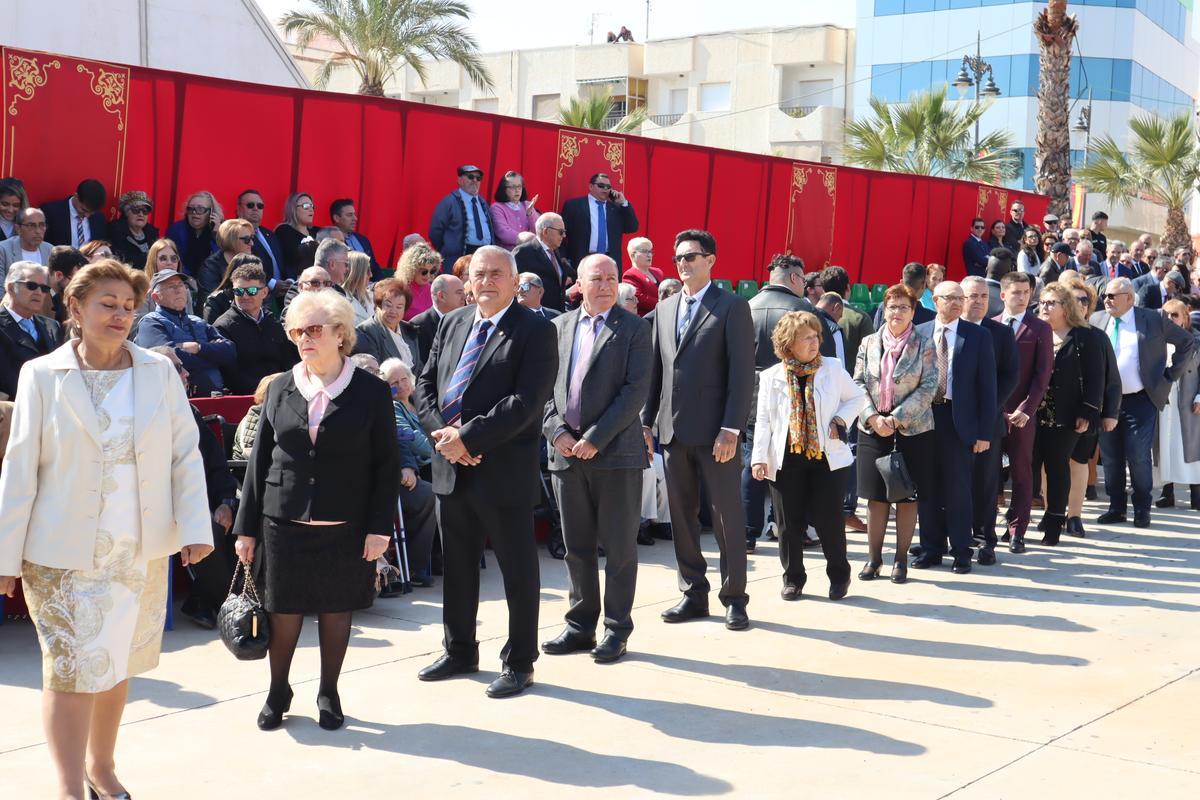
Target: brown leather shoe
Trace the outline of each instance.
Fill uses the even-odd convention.
[[[859,532],[867,532],[867,524],[856,515],[852,513],[845,516],[845,526],[847,530],[851,530]]]

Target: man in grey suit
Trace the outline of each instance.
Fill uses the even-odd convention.
[[[30,207],[18,211],[14,223],[14,230],[16,234],[0,243],[0,282],[3,282],[8,269],[15,263],[24,261],[48,266],[52,245],[44,241],[46,223],[44,213],[36,208]]]
[[[560,512],[570,584],[570,607],[566,614],[566,627],[557,637],[542,644],[543,652],[552,655],[589,650],[595,662],[610,663],[624,655],[630,633],[637,572],[637,535],[639,527],[642,472],[650,463],[640,428],[640,414],[650,388],[651,335],[649,323],[617,305],[620,277],[616,263],[606,254],[587,255],[577,271],[583,306],[553,319],[558,339],[559,367],[553,395],[547,404],[543,432],[552,445],[548,464]],[[602,609],[596,546],[602,545],[606,554],[603,604],[605,635],[597,647],[594,633]]]
[[[716,242],[708,231],[689,229],[676,235],[674,261],[685,289],[657,305],[653,330],[654,356],[649,396],[641,417],[647,446],[652,447],[652,426],[656,423],[663,448],[673,535],[683,599],[662,615],[666,622],[680,622],[708,616],[709,582],[705,576],[707,563],[700,546],[699,506],[701,481],[710,504],[715,536],[720,552],[722,582],[718,597],[726,607],[726,627],[734,631],[747,628],[745,521],[739,490],[741,463],[736,457],[739,437],[749,413],[754,377],[754,328],[747,301],[711,283],[711,272],[716,259]]]
[[[1109,510],[1097,518],[1099,524],[1125,522],[1127,518],[1126,471],[1127,463],[1133,490],[1134,526],[1141,528],[1149,527],[1152,481],[1151,452],[1159,413],[1167,401],[1171,383],[1183,372],[1194,344],[1190,334],[1152,310],[1136,307],[1133,286],[1128,278],[1120,277],[1108,281],[1103,298],[1104,310],[1091,315],[1091,324],[1104,330],[1113,344],[1122,387],[1121,405],[1115,428],[1102,430],[1100,440],[1105,486],[1109,501]],[[1174,345],[1173,359],[1168,367],[1166,348],[1167,343]]]

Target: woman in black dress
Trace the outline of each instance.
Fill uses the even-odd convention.
[[[372,606],[376,560],[387,548],[396,512],[400,483],[400,462],[390,390],[382,380],[354,367],[348,357],[354,344],[353,310],[348,302],[334,291],[302,292],[287,308],[284,327],[299,350],[301,362],[271,383],[262,409],[235,527],[238,556],[248,564],[261,552],[264,572],[262,600],[271,620],[270,662],[271,687],[257,724],[263,730],[279,727],[293,697],[288,675],[305,614],[318,614],[321,678],[317,696],[320,726],[331,731],[345,722],[336,686],[349,640],[352,612]]]

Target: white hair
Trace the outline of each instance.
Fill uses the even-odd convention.
[[[485,245],[478,248],[472,258],[472,264],[475,256],[487,256],[489,255],[501,258],[509,264],[513,276],[518,275],[518,268],[515,258],[510,251],[501,247],[494,245]]]
[[[1126,292],[1133,293],[1134,291],[1132,282],[1127,277],[1119,277],[1108,281],[1106,291],[1118,293],[1124,293]]]
[[[636,301],[636,290],[633,285],[625,283],[620,283],[618,286],[618,303],[623,304],[632,301]]]
[[[47,268],[35,262],[25,260],[15,262],[9,266],[8,270],[5,276],[5,287],[19,281],[27,280],[30,273],[35,273],[49,281],[49,272]]]
[[[415,383],[416,376],[411,367],[399,358],[393,357],[387,359],[380,364],[380,372],[384,379],[386,380],[394,370],[408,375],[409,379]]]
[[[627,251],[631,258],[635,251],[640,248],[647,246],[653,247],[651,240],[646,237],[639,236],[630,240],[627,246]]]
[[[979,283],[987,286],[987,281],[983,278],[976,275],[970,275],[965,277],[960,281],[960,285],[965,289],[968,283]]]
[[[545,229],[555,223],[562,227],[563,222],[562,218],[559,214],[552,212],[545,212],[539,216],[535,223],[535,230],[538,235]]]
[[[403,238],[402,243],[402,251],[410,247],[415,244],[425,242],[424,237],[419,233],[410,233]]]

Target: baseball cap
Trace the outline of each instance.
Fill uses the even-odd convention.
[[[478,173],[482,176],[483,174],[483,170],[472,164],[468,164],[457,167],[457,174],[460,176],[473,172]]]

